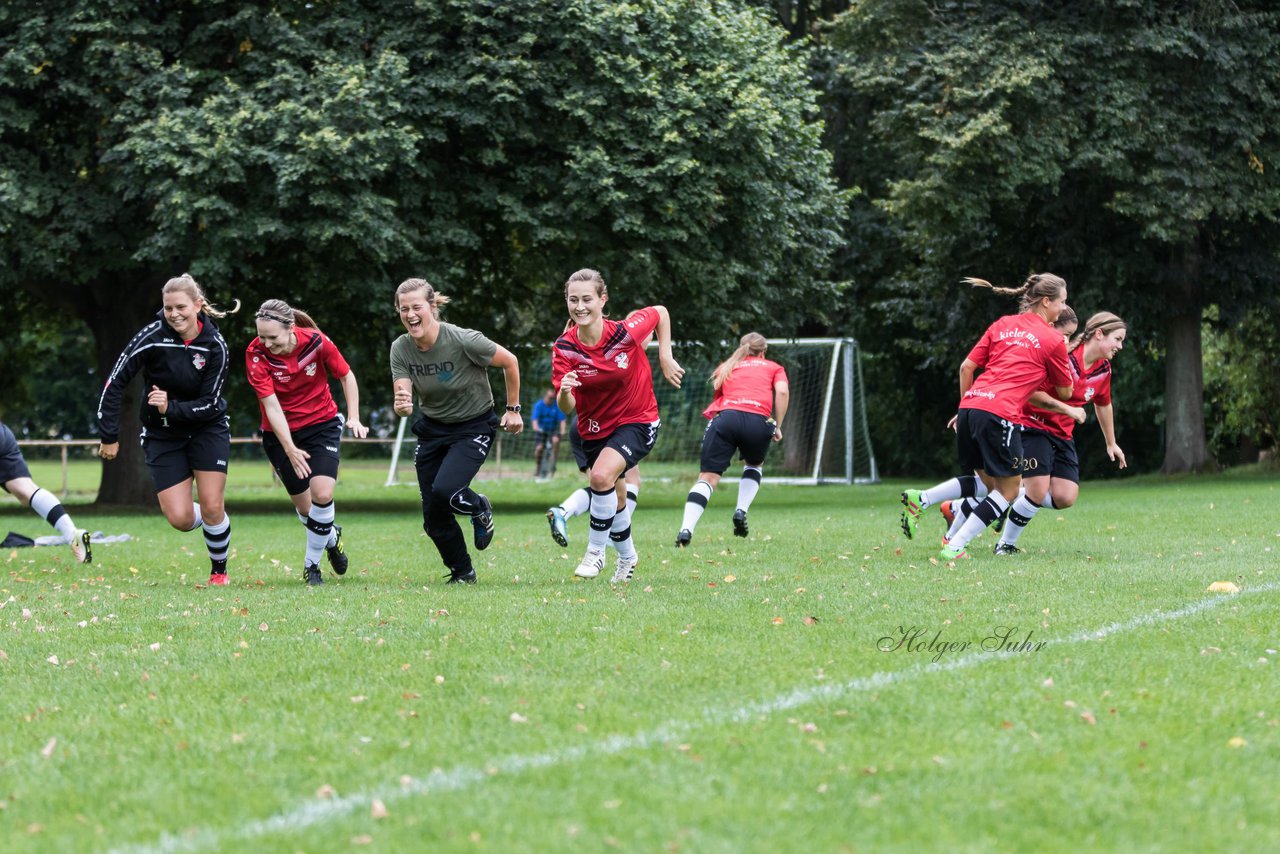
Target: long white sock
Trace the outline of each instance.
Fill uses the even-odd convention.
[[[333,524],[336,514],[335,506],[332,501],[325,505],[320,504],[313,501],[307,524],[306,545],[304,560],[304,565],[318,565],[333,533]]]
[[[205,521],[203,534],[213,570],[217,572],[225,572],[229,551],[231,535],[231,525],[229,515],[224,512],[223,520],[215,525]]]
[[[1010,505],[999,492],[992,492],[980,503],[954,537],[950,539],[949,547],[956,550],[963,550],[965,546],[985,530]]]
[[[59,500],[52,494],[42,488],[38,488],[32,495],[30,501],[30,506],[33,511],[44,519],[57,530],[60,535],[70,540],[74,538],[76,527],[73,521]]]
[[[736,509],[745,511],[749,510],[750,505],[758,493],[761,486],[762,472],[761,467],[745,466],[739,484]]]
[[[200,503],[193,502],[193,524],[187,531],[193,531],[202,527],[203,523]]]
[[[1040,506],[1044,508],[1057,509],[1053,501],[1052,494],[1047,491],[1041,502]]]
[[[962,527],[967,519],[982,499],[970,498],[966,498],[952,501],[952,507],[954,518],[946,536],[948,540],[954,537]]]
[[[629,512],[633,518],[638,502],[639,484],[634,484],[628,483],[626,486],[626,505]]]
[[[943,501],[974,497],[980,500],[986,497],[987,491],[985,484],[978,477],[971,475],[964,475],[940,483],[921,492],[921,502],[922,508],[934,505]]]
[[[601,492],[591,488],[590,509],[590,527],[588,545],[588,550],[603,552],[606,548],[609,541],[609,534],[612,527],[614,518],[618,514],[615,490],[609,489]]]
[[[586,486],[570,494],[559,506],[564,512],[566,518],[572,518],[587,512],[590,508],[591,498],[591,490]]]
[[[616,547],[619,558],[631,560],[635,559],[637,554],[631,534],[631,513],[629,508],[625,506],[614,517],[609,536],[610,542]]]
[[[698,521],[705,510],[714,491],[713,487],[708,483],[699,479],[691,488],[688,494],[681,526],[682,530],[694,531]]]
[[[1024,489],[1015,500],[1011,507],[1003,528],[1000,540],[1000,544],[1014,545],[1026,527],[1034,517],[1040,508],[1028,500]]]

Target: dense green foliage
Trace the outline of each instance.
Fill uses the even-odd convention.
[[[851,318],[866,348],[894,357],[879,379],[888,390],[887,412],[921,435],[942,424],[955,401],[954,368],[990,319],[1014,309],[984,293],[965,293],[957,279],[968,274],[1015,286],[1031,271],[1051,270],[1068,278],[1071,302],[1083,317],[1105,308],[1130,320],[1130,342],[1116,369],[1141,375],[1137,398],[1120,396],[1116,405],[1122,446],[1165,446],[1165,467],[1191,470],[1207,464],[1201,408],[1199,331],[1203,308],[1218,304],[1224,320],[1234,320],[1245,306],[1274,301],[1280,286],[1276,252],[1280,206],[1280,18],[1268,3],[991,3],[872,0],[857,4],[833,25],[820,74],[827,88],[831,138],[842,182],[858,187],[844,272],[854,283]],[[910,443],[884,464],[890,471],[918,463],[918,448]],[[1134,420],[1134,407],[1162,417]]]
[[[390,289],[404,277],[423,274],[455,300],[448,319],[481,328],[501,341],[549,341],[563,324],[562,282],[576,267],[597,266],[612,284],[618,310],[661,301],[676,307],[682,337],[718,337],[747,325],[782,335],[833,305],[838,289],[826,279],[828,259],[840,240],[840,208],[802,51],[785,47],[764,14],[729,3],[646,2],[440,2],[345,4],[338,16],[330,4],[69,2],[4,7],[0,15],[0,230],[8,251],[0,287],[17,287],[85,322],[94,331],[99,371],[159,304],[158,287],[167,277],[188,269],[219,304],[281,296],[311,310],[353,350],[370,381],[380,377],[390,334]],[[224,324],[234,350],[251,334],[244,316]]]

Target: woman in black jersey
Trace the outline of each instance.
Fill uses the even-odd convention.
[[[223,507],[230,439],[227,403],[221,396],[228,369],[228,348],[212,319],[228,314],[211,305],[192,276],[186,274],[169,280],[163,287],[163,307],[156,320],[139,331],[122,352],[106,382],[98,407],[99,453],[104,460],[114,460],[119,450],[118,422],[123,393],[131,379],[141,370],[147,392],[141,404],[141,444],[162,512],[173,527],[184,532],[202,528],[211,563],[210,585],[226,585],[231,523]],[[200,503],[192,502],[193,479]]]

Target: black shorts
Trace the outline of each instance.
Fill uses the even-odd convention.
[[[1070,481],[1074,483],[1079,483],[1079,463],[1074,441],[1066,440],[1035,428],[1026,428],[1023,433],[1022,443],[1023,451],[1023,469],[1022,474],[1024,478],[1049,476]]]
[[[205,471],[226,473],[230,450],[229,420],[225,416],[182,438],[159,438],[147,435],[144,429],[141,439],[145,459],[156,493],[161,492],[192,477],[194,472]]]
[[[609,436],[590,440],[583,440],[582,445],[587,464],[584,471],[593,466],[602,450],[608,447],[618,452],[625,460],[624,472],[629,470],[641,461],[653,449],[661,422],[654,422],[650,424],[624,424],[616,428]]]
[[[18,446],[15,435],[7,426],[0,422],[0,486],[18,478],[31,478],[30,472]]]
[[[771,443],[775,428],[774,422],[759,414],[730,409],[719,412],[708,424],[702,440],[700,471],[722,475],[730,464],[735,450],[740,451],[742,460],[748,465],[757,466],[763,464]]]
[[[958,410],[957,435],[958,462],[961,470],[965,472],[980,470],[993,477],[1002,478],[1022,475],[1022,457],[1021,426],[984,410],[966,408]]]
[[[339,451],[344,422],[341,416],[290,431],[296,447],[307,452],[310,456],[308,462],[312,474],[304,479],[298,477],[281,443],[273,431],[263,431],[263,449],[289,495],[295,496],[308,490],[311,476],[324,476],[337,479],[339,465]]]
[[[581,472],[586,472],[590,468],[590,464],[583,446],[583,439],[577,429],[576,419],[568,431],[571,448],[576,464]]]

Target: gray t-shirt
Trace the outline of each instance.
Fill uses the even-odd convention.
[[[421,413],[432,420],[448,423],[461,423],[492,412],[494,401],[486,370],[497,350],[497,345],[478,331],[460,328],[441,321],[437,338],[431,349],[420,351],[407,332],[396,339],[390,347],[391,374],[393,381],[403,378],[411,380]]]

